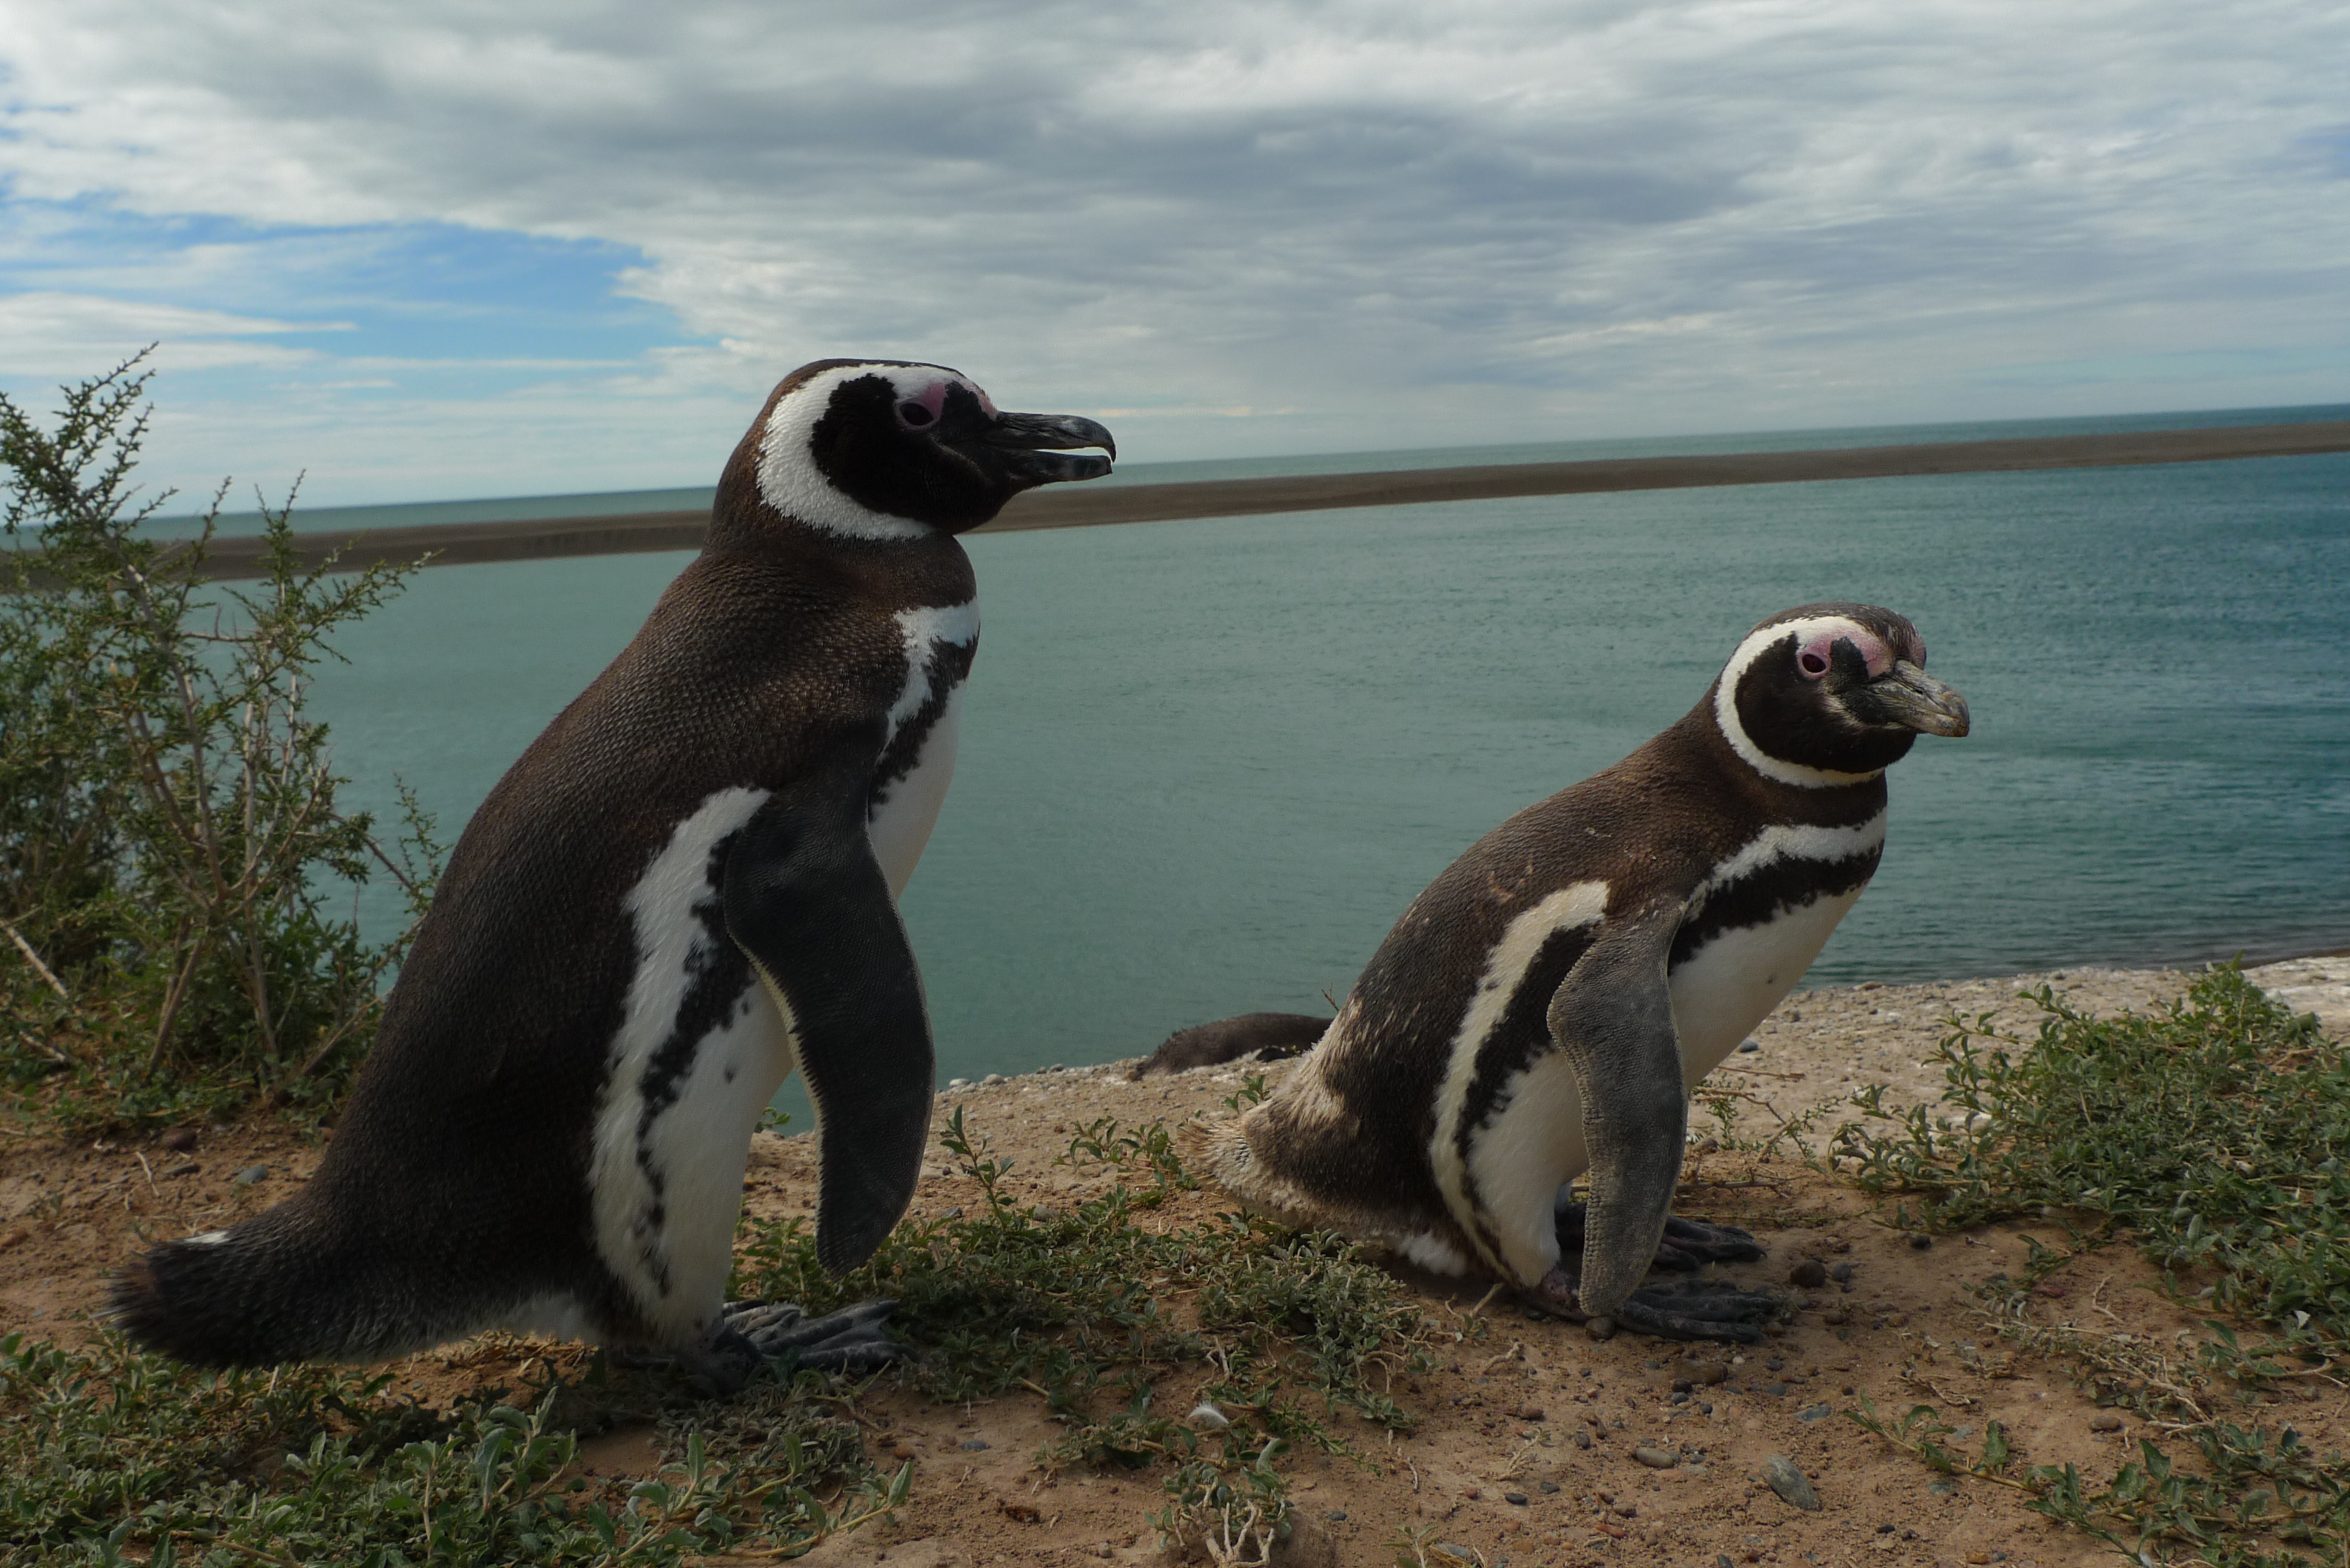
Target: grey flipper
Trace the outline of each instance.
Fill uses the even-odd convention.
[[[1752,1342],[1762,1337],[1762,1323],[1780,1309],[1775,1298],[1712,1281],[1643,1287],[1642,1279],[1657,1262],[1686,1267],[1720,1258],[1761,1256],[1761,1249],[1742,1231],[1687,1226],[1681,1244],[1667,1242],[1669,1214],[1686,1139],[1688,1096],[1669,988],[1667,961],[1684,910],[1677,900],[1661,900],[1625,919],[1611,919],[1563,981],[1547,1012],[1552,1037],[1576,1075],[1587,1150],[1589,1199],[1580,1214],[1583,1249],[1579,1275],[1573,1281],[1574,1307],[1600,1333],[1617,1323],[1666,1337]],[[1700,1253],[1691,1261],[1673,1260],[1674,1251]]]
[[[1555,992],[1546,1015],[1552,1037],[1576,1077],[1585,1137],[1590,1158],[1583,1258],[1576,1294],[1582,1311],[1590,1317],[1611,1316],[1641,1282],[1662,1239],[1681,1163],[1687,1122],[1687,1093],[1668,984],[1668,960],[1683,911],[1679,900],[1661,900],[1627,917],[1609,919]]]
[[[816,1238],[819,1262],[837,1275],[867,1261],[906,1210],[919,1178],[932,1100],[933,1053],[920,978],[895,902],[867,836],[867,782],[872,774],[875,736],[838,744],[795,786],[764,803],[728,854],[723,897],[726,925],[784,1009],[795,1039],[798,1065],[818,1116],[822,1173]]]

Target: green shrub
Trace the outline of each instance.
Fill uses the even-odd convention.
[[[407,940],[370,946],[348,917],[351,889],[380,869],[398,878],[421,913],[437,858],[427,819],[407,795],[407,832],[387,846],[369,815],[338,811],[326,726],[303,713],[309,671],[332,653],[328,634],[397,592],[402,570],[300,570],[291,542],[289,509],[265,510],[268,571],[250,591],[208,591],[201,576],[224,485],[192,541],[161,544],[143,529],[172,493],[140,499],[130,478],[149,420],[142,356],[64,391],[54,429],[44,429],[0,395],[0,463],[8,473],[5,528],[14,549],[0,553],[0,1070],[21,1107],[71,1131],[228,1115],[269,1105],[317,1117],[335,1105],[376,1026],[381,990]]]

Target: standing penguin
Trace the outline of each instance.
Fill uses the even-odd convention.
[[[1087,418],[1005,413],[956,370],[897,361],[821,360],[777,385],[721,474],[706,549],[675,579],[629,647],[541,735],[491,793],[456,845],[326,1157],[299,1195],[234,1228],[157,1247],[115,1282],[112,1318],[142,1346],[208,1366],[384,1358],[499,1326],[546,1330],[671,1356],[722,1390],[738,1386],[765,1354],[794,1347],[812,1365],[853,1366],[887,1356],[876,1303],[809,1324],[794,1309],[723,1303],[748,1145],[764,1107],[795,1066],[816,1108],[821,1158],[817,1256],[836,1274],[867,1260],[903,1212],[918,1179],[932,1097],[932,1050],[921,984],[896,906],[939,811],[954,756],[958,703],[978,637],[974,572],[954,535],[989,521],[1020,490],[1108,472],[1111,435]]]
[[[1670,1337],[1755,1340],[1775,1303],[1713,1282],[1644,1287],[1648,1270],[1762,1256],[1745,1232],[1668,1218],[1686,1141],[1688,1094],[1793,988],[1875,871],[1884,841],[1887,769],[1920,734],[1965,735],[1969,711],[1959,693],[1924,673],[1925,644],[1908,620],[1881,607],[1811,604],[1770,618],[1746,637],[1695,710],[1619,763],[1518,814],[1470,848],[1413,902],[1388,936],[1319,1043],[1269,1099],[1196,1141],[1213,1176],[1246,1205],[1294,1223],[1343,1231],[1444,1274],[1484,1273],[1515,1285],[1531,1304],[1607,1329],[1613,1323]],[[1588,1172],[1588,1207],[1569,1201],[1569,1183]],[[1233,1029],[1227,1053],[1247,1048],[1246,1030]],[[1275,1013],[1274,1036],[1296,1022]]]

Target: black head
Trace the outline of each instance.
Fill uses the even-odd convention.
[[[1782,783],[1810,786],[1856,783],[1874,775],[1906,754],[1918,732],[1962,737],[1970,728],[1968,707],[1958,691],[1924,673],[1924,641],[1908,619],[1881,607],[1850,603],[1820,603],[1791,608],[1762,621],[1738,647],[1718,680],[1711,698],[1716,724],[1739,755],[1759,772]]]
[[[825,533],[865,540],[916,539],[966,531],[989,521],[1018,492],[1045,483],[1097,478],[1110,472],[1115,442],[1104,426],[1084,417],[1003,413],[971,379],[948,368],[907,362],[833,360],[805,365],[780,382],[740,449],[752,458],[757,497],[784,515]],[[1103,447],[1111,456],[1070,454],[1085,447]]]

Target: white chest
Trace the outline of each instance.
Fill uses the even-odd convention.
[[[901,612],[898,617],[908,667],[903,686],[888,716],[884,753],[895,774],[880,786],[868,812],[868,839],[895,898],[903,896],[943,804],[955,763],[962,701],[962,676],[980,628],[976,601],[957,606],[928,607]]]
[[[1692,1086],[1737,1047],[1799,981],[1863,889],[1857,887],[1844,894],[1818,898],[1760,925],[1729,929],[1717,935],[1670,974],[1669,992],[1687,1081]]]

